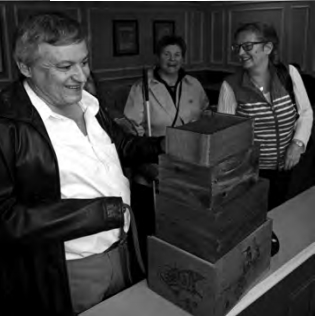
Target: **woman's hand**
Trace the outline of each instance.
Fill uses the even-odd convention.
[[[284,168],[285,170],[289,170],[291,169],[298,164],[299,161],[302,153],[303,153],[303,147],[301,147],[295,143],[293,142],[291,142],[287,149],[285,159],[285,164]]]

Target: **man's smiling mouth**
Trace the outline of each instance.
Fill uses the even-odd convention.
[[[66,88],[73,90],[81,90],[81,85],[67,85]]]

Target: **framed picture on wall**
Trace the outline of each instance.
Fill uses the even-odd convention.
[[[157,21],[153,21],[153,50],[154,54],[156,51],[156,47],[157,43],[163,36],[170,35],[174,35],[175,33],[175,23],[174,21],[160,20],[155,20]]]
[[[138,24],[138,20],[113,20],[113,55],[116,56],[135,55],[139,54],[139,43]]]
[[[0,33],[0,73],[2,73],[4,71],[3,66],[3,52],[2,54],[3,50],[3,46],[2,37]]]
[[[3,74],[4,70],[5,72],[4,65],[4,59],[3,61],[4,55],[4,43],[3,38],[4,40],[4,34],[2,32],[3,28],[4,29],[3,25],[3,21],[1,19],[0,22],[0,74]]]

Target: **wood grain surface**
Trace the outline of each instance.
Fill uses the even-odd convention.
[[[213,165],[217,162],[229,156],[248,148],[253,145],[253,120],[232,115],[216,113],[212,113],[212,116],[202,118],[199,120],[177,127],[167,127],[166,132],[166,153],[181,160],[200,165],[205,166]]]
[[[156,215],[156,235],[160,238],[178,247],[194,254],[210,262],[214,262],[226,253],[244,238],[263,223],[266,219],[267,213],[267,197],[269,185],[267,180],[261,178],[258,182],[254,184],[241,196],[234,198],[230,202],[210,211],[200,208],[194,208],[187,204],[181,203],[177,199],[166,198],[159,194],[157,198]]]
[[[171,198],[190,206],[197,208],[213,209],[228,202],[233,198],[243,194],[253,184],[258,180],[259,152],[257,145],[230,156],[219,162],[213,166],[204,166],[196,165],[176,159],[169,155],[161,155],[159,158],[159,190],[161,195],[167,198]]]
[[[239,299],[248,288],[269,268],[272,224],[271,220],[268,220],[224,256],[219,259],[216,263],[212,264],[159,239],[155,237],[148,237],[149,261],[148,284],[151,289],[170,301],[196,316],[223,316]]]

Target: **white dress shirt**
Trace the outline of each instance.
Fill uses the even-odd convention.
[[[78,103],[84,113],[84,119],[86,124],[87,136],[82,133],[74,121],[52,111],[49,107],[32,89],[25,80],[24,85],[25,89],[33,105],[41,116],[57,156],[60,178],[61,195],[62,199],[68,199],[73,198],[78,199],[103,197],[112,196],[121,197],[124,203],[130,205],[130,194],[129,181],[123,174],[121,166],[115,146],[108,135],[100,126],[95,116],[98,112],[99,108],[99,103],[96,98],[84,90],[82,96],[82,100]],[[87,236],[65,242],[66,260],[78,259],[103,252],[119,239],[120,229],[114,229]]]

